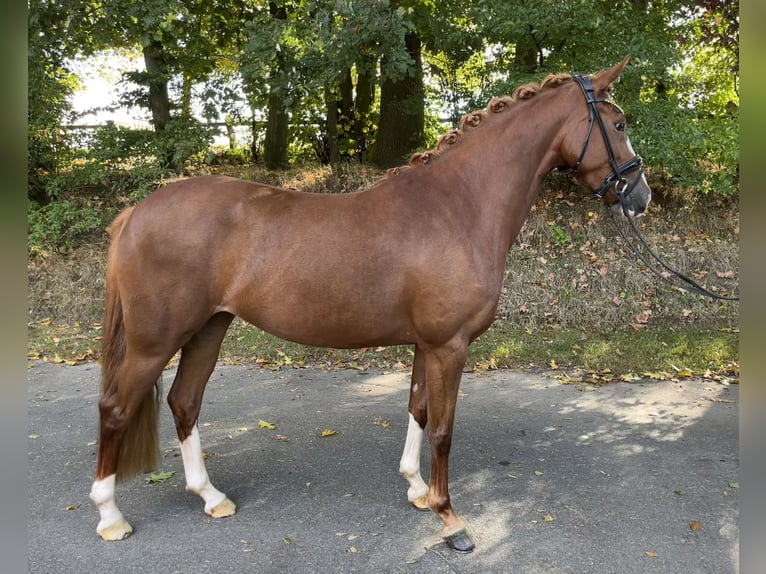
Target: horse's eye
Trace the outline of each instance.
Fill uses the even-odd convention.
[[[616,131],[623,132],[625,129],[625,122],[620,121],[615,123],[615,128],[618,130]]]

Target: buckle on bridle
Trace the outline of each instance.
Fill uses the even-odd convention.
[[[602,199],[612,185],[614,185],[615,191],[620,200],[629,195],[638,183],[638,177],[634,180],[633,184],[629,184],[628,180],[623,176],[637,170],[641,170],[643,162],[641,157],[636,155],[625,163],[614,168],[611,174],[607,176],[599,189],[594,194],[594,198],[598,199]]]

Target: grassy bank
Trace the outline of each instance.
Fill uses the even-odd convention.
[[[660,281],[634,259],[622,243],[601,206],[562,178],[550,178],[508,258],[506,278],[494,325],[471,346],[469,369],[512,368],[546,370],[566,381],[602,382],[617,379],[704,376],[721,380],[737,380],[739,303],[713,300],[682,292]],[[29,357],[71,363],[98,359],[106,243],[102,233],[98,233],[67,250],[37,249],[29,257]],[[738,210],[736,201],[710,198],[690,202],[656,185],[658,199],[639,225],[662,257],[708,287],[722,294],[736,293],[738,270]],[[237,320],[230,330],[221,353],[225,361],[256,363],[268,368],[287,368],[303,366],[402,369],[409,367],[413,350],[403,347],[343,351],[310,348],[283,342]],[[334,173],[321,167],[274,174],[237,168],[233,175],[316,192],[343,193],[366,187],[381,175],[368,169],[349,169]]]

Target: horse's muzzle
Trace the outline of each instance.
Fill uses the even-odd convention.
[[[623,215],[630,218],[634,218],[642,216],[646,211],[651,200],[651,190],[645,177],[643,170],[639,170],[637,174],[631,179],[622,179],[615,184],[611,193],[607,195],[613,196],[612,201],[608,201],[610,209],[614,215]]]

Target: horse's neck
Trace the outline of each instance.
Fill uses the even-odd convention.
[[[469,141],[461,142],[466,144],[461,156],[450,160],[448,172],[466,174],[461,177],[464,186],[468,188],[462,191],[475,199],[475,228],[486,235],[485,242],[494,244],[503,258],[516,238],[534,203],[544,178],[559,162],[555,145],[556,137],[564,120],[563,113],[547,113],[532,108],[532,101],[523,109],[508,111],[508,118],[496,118],[492,124],[478,127]],[[534,116],[534,121],[527,120]]]

